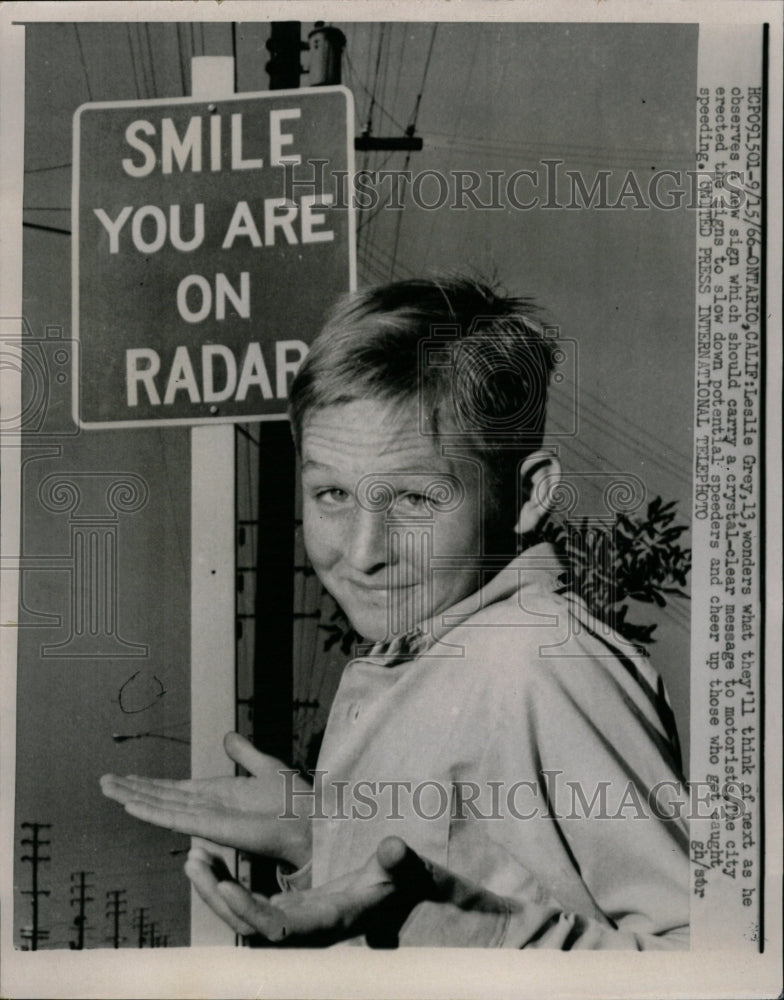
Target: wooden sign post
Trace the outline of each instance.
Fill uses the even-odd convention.
[[[234,428],[231,423],[192,427],[191,435],[191,771],[194,778],[233,773],[233,768],[223,752],[220,735],[236,728],[235,681],[235,474]],[[202,56],[192,59],[192,95],[212,99],[233,94],[234,58]],[[228,944],[235,942],[234,933],[191,891],[191,945]],[[235,852],[226,852],[230,871],[236,868]]]

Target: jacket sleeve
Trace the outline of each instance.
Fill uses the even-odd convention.
[[[425,900],[416,906],[401,929],[398,942],[403,946],[418,946],[535,948],[605,950],[672,950],[689,948],[689,928],[687,923],[658,934],[639,932],[615,926],[603,920],[565,911],[558,902],[533,885],[528,899],[502,897],[481,888],[437,865],[426,861],[433,875],[437,898]]]
[[[420,903],[400,935],[402,944],[571,949],[682,949],[689,944],[689,875],[687,813],[689,802],[680,774],[679,755],[662,716],[657,676],[644,658],[632,659],[623,647],[604,648],[588,635],[583,643],[570,641],[568,655],[549,656],[541,645],[516,676],[503,661],[496,671],[490,664],[484,692],[494,685],[493,694],[483,699],[487,722],[477,722],[487,749],[476,772],[482,781],[528,778],[535,793],[529,803],[540,813],[528,823],[520,820],[502,799],[501,823],[484,823],[480,841],[466,837],[461,853],[459,824],[454,824],[447,868],[437,876],[445,888],[441,899]],[[489,860],[484,865],[476,858],[478,842]],[[482,875],[492,871],[491,885]],[[566,875],[558,880],[559,864]]]

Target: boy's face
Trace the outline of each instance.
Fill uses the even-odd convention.
[[[415,403],[408,410],[363,400],[318,410],[305,419],[302,441],[303,514],[305,547],[320,579],[345,612],[355,630],[366,640],[378,641],[403,632],[446,609],[478,587],[476,561],[480,551],[482,509],[480,473],[470,462],[457,464],[441,455],[435,439],[420,434]],[[434,556],[442,567],[444,558],[454,558],[456,565],[434,571],[429,563]]]

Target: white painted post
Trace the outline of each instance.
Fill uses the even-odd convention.
[[[235,728],[235,456],[233,423],[191,429],[191,719],[191,768],[193,778],[235,773],[222,748],[222,735]],[[192,58],[192,95],[203,100],[219,99],[234,93],[234,58],[203,56]],[[191,891],[191,942],[193,946],[213,944],[235,944],[235,934]],[[226,849],[224,856],[231,871],[235,869],[236,853]]]

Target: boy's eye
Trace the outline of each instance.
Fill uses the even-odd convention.
[[[316,499],[323,504],[335,506],[344,503],[348,498],[348,492],[339,488],[327,488],[316,490],[314,494]]]
[[[424,510],[427,504],[426,496],[421,493],[410,492],[402,494],[397,497],[396,505],[405,509],[419,511]]]

